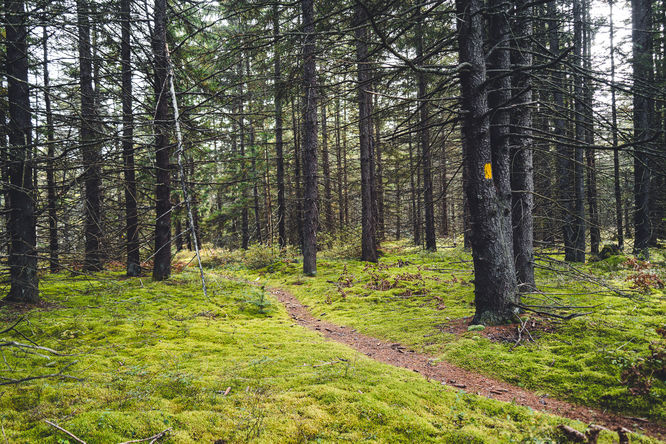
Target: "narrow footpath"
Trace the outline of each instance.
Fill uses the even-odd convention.
[[[666,439],[666,427],[653,423],[642,418],[627,417],[604,412],[588,407],[581,406],[539,395],[526,389],[461,368],[446,362],[435,362],[432,356],[418,353],[397,343],[389,342],[362,334],[351,328],[330,323],[314,317],[306,306],[287,291],[277,288],[268,289],[285,307],[295,322],[317,332],[330,339],[347,345],[377,361],[415,371],[426,378],[439,381],[444,384],[466,392],[506,402],[511,402],[537,410],[580,421],[589,424],[601,425],[611,430],[615,430],[620,427],[664,440]]]

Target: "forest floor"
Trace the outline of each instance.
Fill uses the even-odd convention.
[[[209,250],[204,254],[210,299],[204,299],[188,254],[179,254],[174,277],[160,284],[145,278],[125,279],[120,272],[108,272],[86,277],[63,273],[42,278],[43,305],[26,311],[10,306],[0,307],[0,331],[22,318],[14,330],[1,334],[0,339],[51,348],[62,355],[36,349],[1,348],[0,381],[53,374],[61,376],[0,386],[0,423],[3,442],[77,442],[45,419],[90,443],[112,443],[155,436],[168,429],[159,442],[373,442],[562,442],[564,438],[556,427],[562,423],[583,431],[589,422],[604,422],[595,411],[615,412],[633,418],[619,423],[635,431],[631,442],[651,442],[664,424],[666,385],[655,373],[664,322],[664,291],[651,289],[663,275],[663,256],[655,252],[655,267],[635,266],[615,257],[574,271],[559,263],[542,260],[537,282],[558,313],[573,311],[589,313],[567,321],[527,314],[521,325],[482,329],[469,325],[473,299],[469,255],[458,248],[442,249],[442,253],[425,253],[397,244],[387,246],[378,266],[345,259],[335,248],[321,257],[318,277],[304,278],[293,256],[279,257],[272,249],[256,247],[245,253]],[[578,407],[583,423],[539,411],[564,407],[556,399],[591,408],[592,412]],[[614,442],[618,434],[603,430],[599,442]],[[603,285],[620,288],[622,295],[608,291]],[[632,291],[631,285],[642,285],[641,291]],[[573,310],[570,306],[596,306]],[[652,368],[652,377],[642,374]]]

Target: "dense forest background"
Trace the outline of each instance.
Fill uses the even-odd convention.
[[[666,4],[661,1],[456,1],[290,2],[239,1],[7,1],[3,4],[4,32],[0,147],[2,151],[2,281],[11,300],[37,302],[39,273],[48,270],[96,271],[120,262],[131,276],[151,272],[156,281],[169,278],[173,252],[200,247],[294,249],[302,251],[304,273],[315,274],[318,248],[352,248],[361,259],[376,262],[382,241],[406,238],[430,251],[463,241],[474,253],[478,317],[483,319],[482,299],[500,320],[512,314],[520,292],[534,287],[534,251],[564,252],[566,261],[580,262],[597,257],[605,243],[611,252],[632,251],[644,258],[665,234]]]

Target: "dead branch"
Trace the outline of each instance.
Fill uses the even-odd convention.
[[[129,444],[136,443],[145,442],[149,441],[152,444],[154,443],[165,436],[168,432],[172,430],[172,428],[170,427],[150,437],[146,438],[128,441],[125,441],[118,444]]]
[[[12,325],[9,327],[1,331],[0,330],[0,334],[3,334],[15,329],[15,327],[25,318],[22,316]]]
[[[584,434],[570,427],[563,424],[561,424],[556,427],[566,436],[569,441],[582,443],[586,443],[586,438]]]
[[[79,378],[71,375],[64,374],[65,371],[74,364],[79,361],[73,361],[64,367],[57,373],[48,374],[46,375],[34,376],[17,379],[12,379],[8,378],[0,377],[0,386],[9,385],[13,385],[18,384],[29,381],[41,379],[56,378],[71,379],[79,381],[83,381],[83,378]]]
[[[66,434],[77,442],[81,444],[87,444],[86,442],[67,430],[63,428],[55,423],[48,420],[44,419],[44,422],[48,424]]]
[[[55,350],[46,347],[21,343],[14,341],[7,341],[0,343],[0,347],[8,347],[12,346],[17,348],[24,349],[38,350],[45,351],[54,355],[59,356],[74,356],[70,354],[63,354]]]

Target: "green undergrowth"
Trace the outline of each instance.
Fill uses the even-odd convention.
[[[663,251],[654,251],[653,263],[639,270],[622,255],[572,268],[556,260],[539,259],[536,275],[537,285],[545,294],[526,295],[524,303],[536,305],[589,307],[572,310],[586,315],[568,320],[547,319],[529,312],[523,315],[527,330],[517,345],[516,327],[467,331],[467,325],[474,312],[472,257],[460,248],[441,245],[437,253],[428,253],[406,244],[387,244],[377,266],[322,253],[318,262],[318,274],[315,278],[302,276],[300,265],[290,258],[278,260],[260,269],[249,267],[241,261],[226,268],[227,272],[241,278],[258,279],[288,289],[321,318],[355,328],[364,333],[408,345],[421,352],[429,353],[440,359],[528,388],[544,395],[557,397],[581,404],[660,422],[666,422],[666,381],[643,362],[650,357],[651,347],[663,347],[664,337],[657,330],[666,325],[666,294],[657,282],[665,280]],[[625,375],[644,368],[651,373],[642,376],[643,390],[637,390]],[[655,355],[657,361],[649,363],[664,368],[663,355]],[[609,291],[608,287],[620,289],[620,293]],[[647,287],[635,286],[647,282]]]
[[[65,356],[56,356],[42,349],[29,354],[3,347],[0,377],[16,379],[58,373],[78,378],[35,379],[16,385],[0,385],[0,424],[5,443],[73,443],[72,439],[44,422],[50,420],[90,443],[109,443],[146,438],[170,427],[165,443],[298,442],[554,442],[560,438],[554,427],[564,422],[582,430],[585,425],[454,390],[407,370],[384,365],[293,323],[282,306],[256,286],[230,281],[213,272],[208,273],[209,300],[203,298],[196,273],[188,270],[158,284],[146,278],[123,279],[118,273],[106,273],[91,277],[75,277],[63,273],[41,279],[42,295],[47,304],[28,312],[15,330],[0,335],[5,339],[52,348]],[[324,303],[328,288],[322,273],[321,284],[308,299],[319,314],[324,310],[337,313],[340,321],[363,318],[349,313],[348,302],[377,296],[359,294],[331,304]],[[397,298],[394,312],[387,309],[398,326],[413,326],[418,332],[429,329],[421,318],[410,322],[396,312],[409,301]],[[21,316],[6,305],[0,309],[1,330]],[[375,315],[363,328],[374,333],[391,331]],[[307,288],[293,283],[298,275],[284,274],[291,288]],[[468,314],[470,308],[466,306],[448,315]],[[605,433],[601,442],[611,442],[612,434]],[[368,314],[367,303],[356,304]],[[320,264],[322,271],[336,263]],[[402,316],[417,319],[417,303],[413,315]],[[384,306],[379,299],[370,306]],[[455,294],[467,300],[463,290]],[[636,442],[651,442],[639,436]]]

